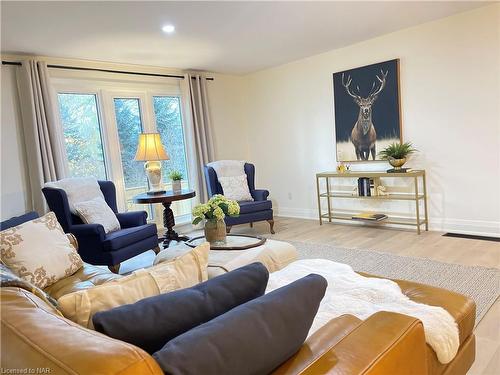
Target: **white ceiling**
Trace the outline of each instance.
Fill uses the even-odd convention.
[[[60,57],[76,58],[187,69],[195,69],[226,73],[242,74],[281,64],[351,44],[377,36],[481,6],[485,4],[480,2],[263,2],[124,2],[11,2],[1,1],[1,49],[3,53],[24,53]],[[175,24],[176,32],[172,35],[165,35],[160,28],[167,23]]]

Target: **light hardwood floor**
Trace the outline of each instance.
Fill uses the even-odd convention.
[[[307,242],[329,244],[342,247],[364,249],[417,257],[422,257],[444,262],[500,268],[500,243],[496,242],[445,237],[439,232],[422,232],[421,236],[410,230],[404,230],[377,228],[365,226],[331,223],[326,223],[320,226],[319,221],[287,218],[276,218],[275,228],[276,234],[269,237],[285,241],[292,240]],[[475,362],[468,374],[474,375],[489,375],[500,374],[500,303],[498,299],[479,324],[475,330],[477,345]],[[245,225],[233,227],[231,233],[268,234],[270,229],[266,222],[254,224],[253,229]]]

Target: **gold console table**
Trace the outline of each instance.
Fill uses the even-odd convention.
[[[332,202],[333,198],[345,199],[382,200],[390,200],[415,201],[415,218],[392,217],[386,213],[388,218],[379,222],[372,222],[378,224],[385,223],[390,224],[407,225],[416,227],[417,233],[420,234],[422,225],[425,225],[425,230],[428,231],[428,214],[427,201],[426,178],[424,170],[413,170],[413,171],[401,173],[375,172],[324,172],[316,174],[318,209],[320,224],[323,225],[323,219],[328,219],[329,223],[333,220],[352,220],[352,214],[348,214],[339,212],[334,212]],[[374,188],[375,195],[369,196],[364,196],[354,195],[348,192],[331,192],[330,179],[347,178],[361,178],[364,177],[374,179],[375,190]],[[381,178],[414,178],[414,189],[412,193],[389,193],[386,195],[378,195],[377,186],[380,185]],[[326,185],[326,192],[320,191],[320,183],[321,179],[325,179]],[[327,203],[327,211],[325,214],[322,205],[322,199],[326,199]],[[420,205],[423,200],[424,218],[421,218]],[[422,182],[422,193],[419,192],[419,177]]]

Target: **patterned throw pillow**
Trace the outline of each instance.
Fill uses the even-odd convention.
[[[57,301],[48,294],[34,285],[14,274],[8,267],[3,264],[0,264],[0,287],[15,287],[23,289],[28,291],[32,293],[46,302],[56,308],[59,307]]]
[[[246,174],[242,174],[244,175],[237,176],[219,177],[218,179],[223,191],[224,196],[229,199],[239,201],[254,201],[249,190],[247,178]]]
[[[15,274],[42,289],[65,277],[70,276],[83,266],[83,262],[59,224],[54,213],[50,212],[41,217],[7,229],[0,232],[0,254],[2,262],[12,270]]]
[[[107,233],[121,229],[120,224],[115,214],[102,197],[98,197],[91,200],[83,202],[75,203],[74,207],[78,215],[85,224],[100,224],[103,226],[105,233]]]

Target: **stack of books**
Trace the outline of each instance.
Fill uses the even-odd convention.
[[[384,220],[388,218],[388,216],[384,214],[362,212],[364,213],[357,214],[352,216],[352,219],[355,220],[378,221],[377,222]]]
[[[361,196],[371,196],[371,189],[373,186],[373,180],[367,177],[360,177],[362,178],[358,178],[358,195]]]

